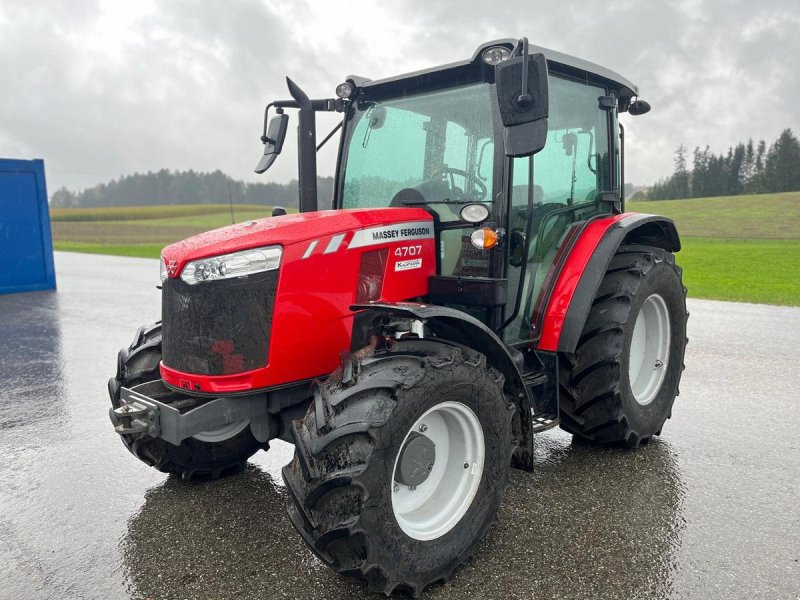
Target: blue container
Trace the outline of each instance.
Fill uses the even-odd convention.
[[[0,293],[8,293],[54,289],[56,285],[48,202],[45,182],[44,163],[41,159],[29,160],[0,159]]]

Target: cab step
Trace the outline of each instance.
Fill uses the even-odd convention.
[[[532,423],[531,432],[532,434],[540,433],[558,426],[560,423],[560,418],[558,415],[546,413],[533,413],[531,419]]]
[[[549,379],[547,375],[544,371],[536,370],[530,370],[532,371],[523,372],[522,375],[523,384],[528,388],[536,387],[547,383]]]

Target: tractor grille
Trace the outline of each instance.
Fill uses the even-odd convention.
[[[278,269],[246,277],[204,282],[190,285],[178,278],[168,278],[162,285],[162,358],[165,365],[182,372],[204,375],[227,375],[255,369],[266,366],[278,274]]]

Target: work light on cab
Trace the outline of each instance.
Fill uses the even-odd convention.
[[[483,53],[482,58],[485,63],[491,66],[493,66],[509,58],[511,53],[509,49],[503,46],[496,46],[486,49]]]
[[[354,90],[352,84],[345,82],[338,85],[335,90],[337,97],[345,100],[349,99],[352,95]]]
[[[282,253],[282,249],[279,245],[259,248],[188,262],[181,274],[181,279],[191,285],[204,281],[226,279],[245,276],[277,269],[280,265]]]
[[[485,221],[489,216],[489,210],[485,204],[468,204],[461,209],[460,216],[462,220],[472,223],[479,223]]]

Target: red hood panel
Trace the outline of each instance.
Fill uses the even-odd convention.
[[[187,261],[273,244],[285,246],[295,243],[336,233],[360,229],[368,227],[410,221],[420,221],[433,220],[427,211],[417,208],[371,208],[363,209],[330,210],[270,217],[224,227],[199,234],[168,246],[161,253],[168,265],[174,261],[170,274],[179,274]]]

